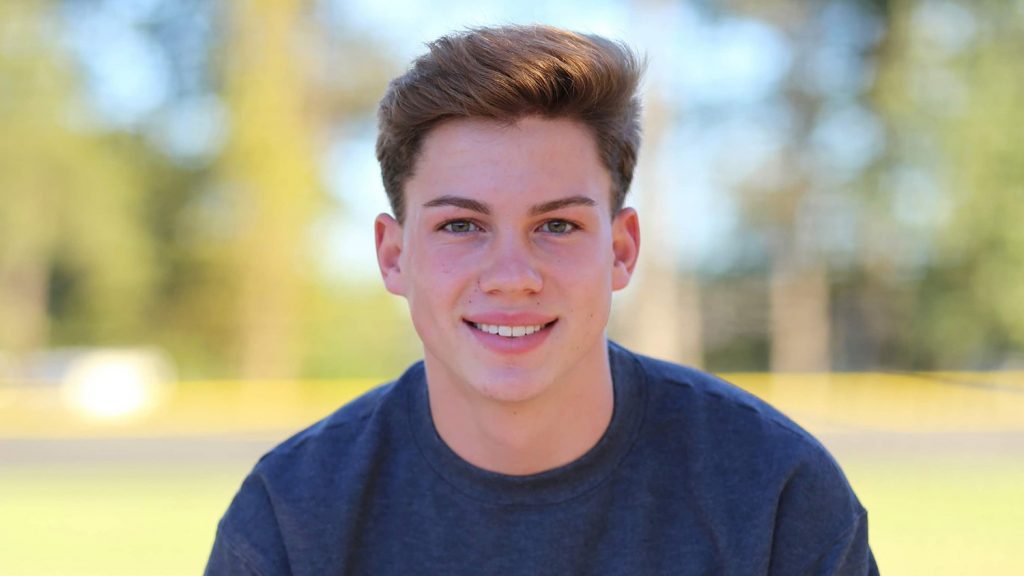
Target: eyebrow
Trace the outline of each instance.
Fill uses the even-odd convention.
[[[491,209],[487,204],[468,198],[451,195],[444,195],[426,202],[423,207],[433,207],[452,206],[487,215],[491,215]],[[571,206],[595,206],[596,202],[588,196],[576,195],[542,203],[532,206],[529,210],[530,216],[535,216]]]
[[[586,196],[576,195],[539,204],[530,208],[529,212],[531,216],[535,216],[549,212],[555,211],[570,206],[595,206],[596,202],[592,199]]]
[[[449,195],[445,195],[431,200],[422,205],[425,207],[431,207],[452,206],[465,209],[487,215],[491,214],[490,208],[487,204],[471,199],[463,197]]]

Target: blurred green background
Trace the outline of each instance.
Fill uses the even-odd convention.
[[[621,39],[648,56],[641,163],[631,197],[644,225],[643,253],[634,284],[617,296],[610,335],[638,351],[719,371],[788,412],[835,451],[871,515],[872,540],[884,574],[1021,574],[1024,562],[1015,552],[1024,538],[1024,133],[1024,2],[1017,0],[597,0],[586,2],[299,0],[3,0],[0,4],[0,575],[199,573],[220,514],[259,453],[374,384],[393,377],[420,354],[403,305],[380,287],[373,257],[372,218],[387,207],[374,158],[375,106],[388,81],[439,34],[471,25],[539,21]]]

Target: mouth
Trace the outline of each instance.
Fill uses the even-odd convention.
[[[500,325],[480,323],[465,321],[467,325],[478,331],[511,339],[519,338],[531,335],[549,328],[555,324],[558,320],[554,320],[546,323],[527,325]]]

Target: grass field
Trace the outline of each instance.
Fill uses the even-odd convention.
[[[300,385],[185,385],[157,412],[131,423],[106,424],[80,419],[37,391],[0,401],[0,576],[78,575],[185,575],[201,573],[218,519],[259,452],[365,387],[365,383],[342,385],[323,383]],[[943,576],[957,574],[1024,575],[1024,453],[1024,396],[1017,392],[1019,380],[957,376],[964,386],[905,376],[865,376],[859,383],[843,376],[828,383],[796,379],[787,384],[764,376],[738,375],[736,382],[775,402],[824,439],[837,456],[870,514],[871,541],[883,574]]]
[[[1024,540],[1024,461],[1018,458],[1004,460],[942,457],[930,460],[870,462],[846,457],[844,467],[860,498],[869,512],[869,527],[871,544],[883,574],[914,576],[976,575],[1011,576],[1024,574],[1024,557],[1019,553]]]
[[[92,576],[201,574],[217,521],[249,464],[227,465],[143,466],[122,463],[113,465],[56,464],[6,467],[0,479],[0,574],[7,576],[70,575]],[[846,470],[869,511],[872,545],[884,574],[934,576],[980,574],[996,576],[1024,574],[1024,558],[1018,551],[1024,540],[1024,461],[1011,462],[944,459],[932,461],[886,462],[847,459]]]
[[[201,574],[217,522],[246,469],[241,466],[167,466],[52,464],[13,467],[3,471],[0,481],[0,574],[7,576],[75,575],[92,576]]]

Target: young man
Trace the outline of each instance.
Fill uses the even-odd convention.
[[[605,334],[612,292],[627,286],[636,263],[640,237],[637,212],[623,206],[639,147],[637,86],[641,67],[628,49],[603,39],[539,26],[477,29],[438,39],[410,70],[391,84],[381,103],[377,154],[394,214],[376,219],[376,249],[386,288],[406,299],[425,353],[423,362],[274,449],[255,466],[220,523],[207,574],[537,575],[875,574],[864,511],[831,456],[802,429],[761,401],[702,372],[642,357],[607,341]]]

